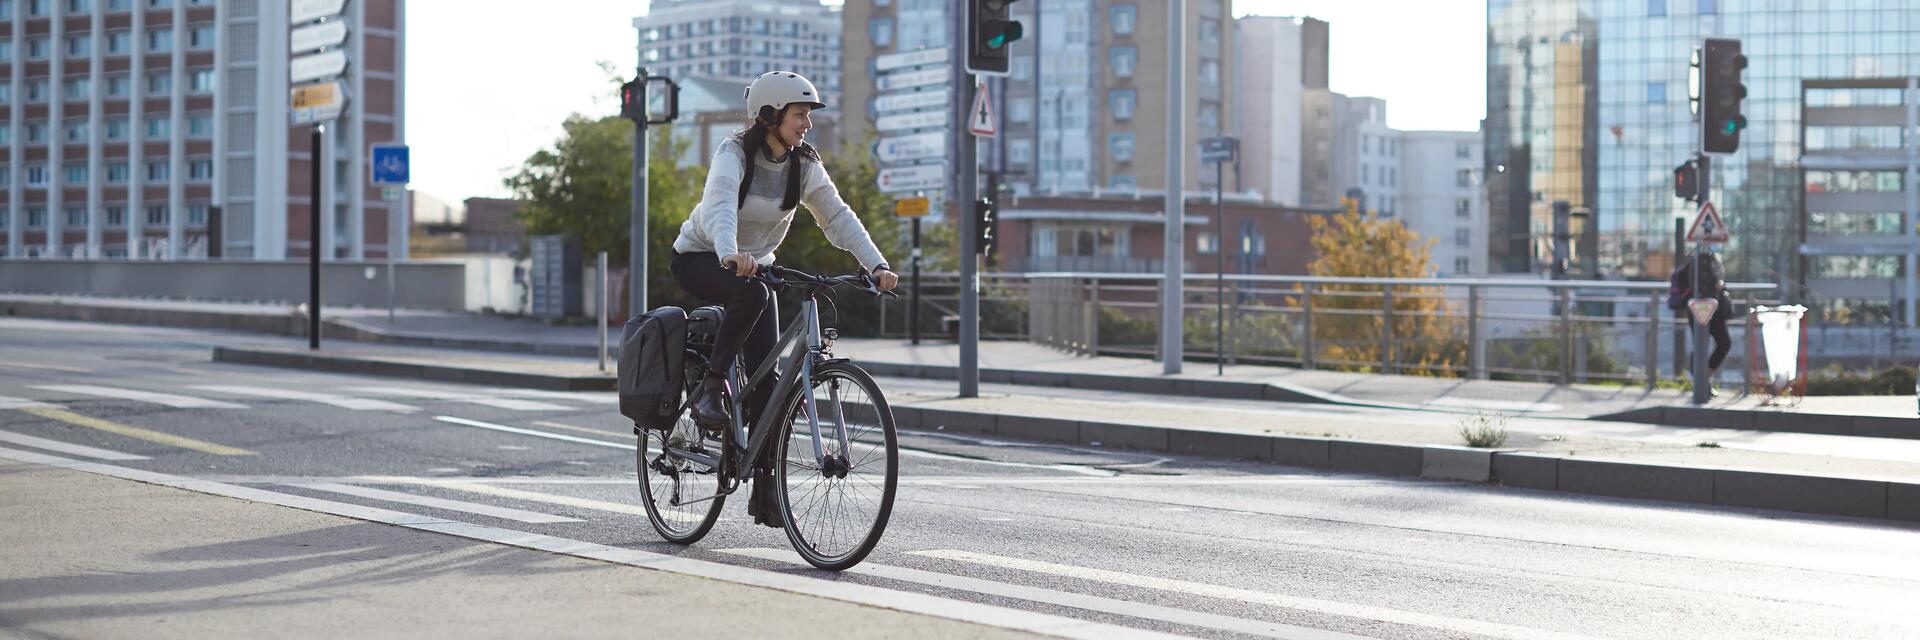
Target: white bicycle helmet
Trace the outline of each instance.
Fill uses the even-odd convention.
[[[807,104],[816,109],[824,109],[826,105],[812,82],[798,74],[781,70],[761,75],[750,84],[744,95],[748,105],[749,118],[757,117],[762,107],[772,106],[776,111],[782,111],[790,104]]]

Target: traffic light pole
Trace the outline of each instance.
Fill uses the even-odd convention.
[[[316,122],[311,128],[310,167],[310,253],[309,286],[310,292],[308,327],[310,350],[319,350],[321,345],[321,272],[322,252],[327,248],[323,242],[322,221],[322,210],[324,206],[324,191],[321,187],[322,181],[324,125]]]
[[[648,249],[647,235],[648,221],[648,160],[647,137],[648,119],[642,111],[642,117],[630,118],[634,124],[631,171],[629,282],[627,316],[646,312]],[[642,110],[647,105],[648,72],[645,66],[637,67],[637,77],[634,84]]]
[[[1691,402],[1696,405],[1705,405],[1711,400],[1712,394],[1708,371],[1708,347],[1710,340],[1709,326],[1712,317],[1703,322],[1694,317],[1690,306],[1687,315],[1693,326],[1692,395]],[[1710,203],[1711,177],[1712,173],[1710,156],[1700,152],[1696,157],[1699,193],[1698,200],[1702,208]],[[1692,257],[1691,288],[1693,298],[1702,298],[1702,276],[1699,256],[1707,250],[1707,245],[1702,242]]]
[[[1170,64],[1168,72],[1168,114],[1167,155],[1163,261],[1164,267],[1161,302],[1162,312],[1160,332],[1164,375],[1180,374],[1184,357],[1184,188],[1185,146],[1183,141],[1185,64]],[[1185,61],[1184,20],[1187,4],[1185,0],[1170,0],[1168,14],[1168,60]]]
[[[908,317],[910,344],[917,347],[920,343],[921,281],[921,264],[922,260],[921,237],[922,217],[911,218],[911,236],[910,277]]]
[[[974,77],[966,68],[967,56],[951,56],[953,61],[952,84],[952,105],[949,121],[953,145],[955,192],[949,200],[949,211],[956,217],[960,232],[958,261],[960,273],[958,396],[964,398],[978,397],[979,281],[978,226],[974,208],[978,198],[976,141],[965,125],[974,99]],[[969,36],[965,20],[955,20],[953,42],[966,43]],[[968,10],[967,0],[956,0],[954,7]]]

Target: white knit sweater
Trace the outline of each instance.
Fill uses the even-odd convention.
[[[679,253],[713,252],[722,257],[739,253],[751,254],[759,264],[773,264],[775,250],[788,234],[796,209],[780,209],[787,185],[788,162],[801,161],[791,152],[780,162],[771,161],[765,153],[755,154],[756,169],[744,206],[739,205],[739,187],[743,178],[742,147],[730,137],[720,144],[711,163],[701,201],[683,225],[673,247]],[[852,253],[863,267],[870,270],[886,261],[856,214],[843,200],[821,163],[808,161],[803,164],[800,202],[809,210],[831,244]]]

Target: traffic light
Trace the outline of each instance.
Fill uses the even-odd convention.
[[[1698,168],[1694,161],[1690,160],[1674,169],[1674,193],[1676,197],[1688,201],[1696,201],[1699,193]]]
[[[620,91],[621,107],[620,115],[624,118],[638,122],[645,121],[647,116],[644,94],[644,79],[635,79],[628,81],[621,85]]]
[[[1010,68],[1009,48],[1012,42],[1021,39],[1024,33],[1022,24],[1010,18],[1009,4],[1017,0],[968,0],[966,70],[977,75],[1008,75]]]
[[[978,254],[984,256],[990,254],[996,241],[997,221],[996,205],[992,199],[982,198],[975,202],[976,248]]]
[[[1741,104],[1748,92],[1741,79],[1748,60],[1741,52],[1741,41],[1734,39],[1707,38],[1704,43],[1700,65],[1702,148],[1708,153],[1733,153],[1738,149],[1740,133],[1747,126],[1747,120],[1741,113]]]

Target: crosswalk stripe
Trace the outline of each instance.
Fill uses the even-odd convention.
[[[561,391],[509,388],[490,388],[483,391],[507,397],[532,398],[539,398],[605,404],[617,403],[618,394],[613,392]]]
[[[311,401],[349,409],[360,410],[417,411],[417,407],[374,399],[358,398],[333,394],[315,392],[247,386],[219,385],[201,385],[192,388],[223,393],[281,399]]]
[[[25,408],[25,412],[45,418],[165,445],[173,446],[215,455],[232,456],[246,456],[256,454],[251,451],[117,423],[110,421],[76,414],[65,410],[44,408]]]
[[[101,460],[117,461],[140,460],[149,459],[148,457],[123,453],[10,432],[0,431],[0,441],[44,450],[58,452]]]
[[[246,405],[195,397],[130,389],[87,385],[49,385],[32,387],[46,390],[108,398],[132,400],[157,404],[177,408],[198,408],[247,409]]]
[[[490,496],[535,502],[540,502],[631,515],[646,515],[642,506],[567,496],[512,489],[477,483],[431,478],[381,476],[368,476],[361,479],[367,482],[419,485],[436,487]]]
[[[290,485],[310,489],[385,501],[456,511],[529,523],[546,523],[579,522],[579,519],[468,502],[431,497],[343,484],[323,483],[311,483]]]
[[[450,423],[504,432],[545,438],[604,447],[625,449],[630,451],[636,449],[638,445],[604,441],[507,426],[448,416],[436,416],[434,420]]]
[[[926,571],[867,562],[843,572],[943,588],[1111,614],[1256,636],[1292,640],[1359,640],[1361,636],[1155,605]],[[722,553],[805,566],[790,550],[764,548],[718,549]]]
[[[906,552],[914,555],[1063,577],[1218,599],[1238,601],[1289,609],[1303,610],[1367,620],[1372,620],[1495,637],[1523,639],[1545,638],[1585,640],[1592,637],[1532,628],[1357,604],[1353,604],[1113,571],[955,550],[926,550]]]
[[[572,411],[571,407],[533,400],[499,397],[488,395],[403,387],[355,387],[347,390],[363,393],[459,402],[519,411]]]
[[[19,409],[32,407],[53,408],[60,408],[59,406],[30,399],[5,396],[0,396],[0,410],[9,409]]]

